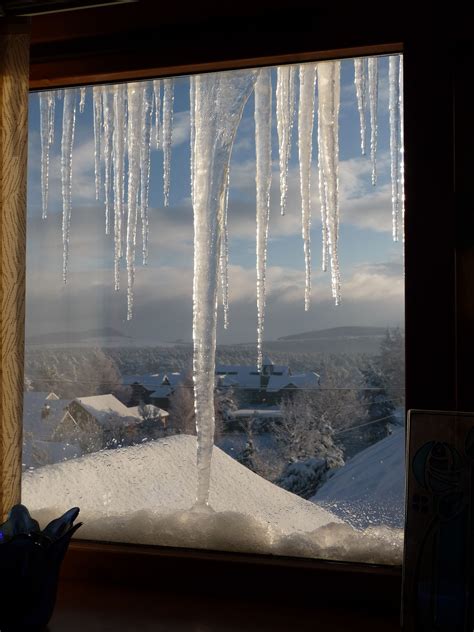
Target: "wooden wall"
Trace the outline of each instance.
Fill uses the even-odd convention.
[[[27,119],[29,80],[29,37],[27,25],[15,24],[0,27],[0,302],[1,306],[0,321],[0,523],[12,505],[20,501],[21,467],[24,333],[26,193],[27,138],[28,124]]]

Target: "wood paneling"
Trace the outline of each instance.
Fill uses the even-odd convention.
[[[23,388],[25,261],[27,133],[28,127],[27,119],[29,78],[29,36],[24,27],[15,25],[0,32],[0,258],[0,301],[1,305],[0,324],[0,520],[12,505],[20,501],[21,467],[21,431]]]

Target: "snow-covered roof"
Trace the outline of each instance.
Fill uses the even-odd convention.
[[[119,420],[122,425],[132,425],[142,421],[142,417],[138,411],[138,407],[128,408],[112,394],[105,394],[86,397],[80,397],[73,400],[80,405],[97,420],[99,424],[104,425],[114,424]]]
[[[161,408],[151,404],[145,404],[147,405],[127,408],[128,411],[133,411],[133,415],[138,414],[142,420],[144,414],[146,418],[164,418],[169,416],[168,412]]]
[[[277,392],[285,388],[317,388],[319,385],[319,375],[313,372],[308,372],[308,373],[293,375],[271,375],[268,383],[267,390],[269,392]]]
[[[134,384],[138,384],[144,387],[149,391],[153,391],[157,388],[162,385],[164,374],[160,373],[155,374],[129,375],[123,376],[122,381],[124,385],[130,386]]]
[[[55,430],[63,418],[67,413],[67,407],[71,400],[59,399],[48,399],[49,392],[42,392],[30,391],[24,393],[23,410],[23,426],[25,432],[31,432],[36,439],[47,440],[51,438]]]
[[[232,386],[240,388],[256,389],[261,387],[261,377],[256,366],[234,365],[217,364],[216,367],[216,375],[221,376],[219,379],[219,385],[224,386]]]

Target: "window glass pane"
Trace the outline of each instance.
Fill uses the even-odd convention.
[[[404,490],[404,381],[403,160],[401,55],[251,71],[234,71],[208,76],[31,94],[30,105],[26,352],[24,408],[23,501],[43,521],[74,505],[81,506],[82,538],[352,560],[401,563]],[[228,196],[227,231],[217,222],[222,248],[212,260],[214,232],[206,234],[201,262],[217,262],[218,315],[214,397],[215,431],[210,483],[207,489],[203,440],[198,468],[196,460],[196,419],[193,388],[193,251],[207,208],[223,214]],[[206,338],[212,323],[199,324],[213,280],[212,271],[203,275],[194,328]],[[264,284],[266,299],[264,327],[257,332],[259,302],[262,316]],[[267,185],[269,192],[268,245],[265,241]],[[209,493],[209,504],[195,505],[196,495]],[[227,180],[226,151],[232,146]],[[262,335],[261,366],[256,344]],[[286,205],[281,213],[287,171]],[[214,187],[205,206],[206,186]],[[193,193],[197,224],[193,228]],[[256,206],[260,209],[257,241]],[[198,416],[209,403],[198,404]],[[47,168],[49,188],[45,209]]]

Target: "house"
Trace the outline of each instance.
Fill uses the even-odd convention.
[[[57,428],[64,424],[73,426],[76,422],[68,409],[71,400],[60,399],[54,392],[45,392],[29,391],[24,393],[23,404],[23,436],[22,465],[23,469],[42,466],[82,455],[79,445],[66,441],[58,441],[55,435]]]
[[[167,409],[169,405],[169,399],[176,388],[185,378],[184,374],[180,372],[169,372],[167,373],[146,374],[138,375],[129,375],[123,377],[123,385],[131,387],[131,396],[129,402],[129,406],[136,406],[142,404],[151,404],[161,408]]]
[[[84,452],[91,452],[106,448],[111,448],[130,443],[139,436],[142,429],[149,428],[150,424],[159,430],[166,426],[167,412],[157,407],[151,405],[130,407],[126,406],[112,394],[90,396],[76,398],[67,406],[71,418],[64,419],[54,433],[55,439],[60,440],[68,439],[79,443]]]
[[[280,402],[284,394],[294,389],[305,388],[320,388],[320,376],[314,372],[293,375],[289,366],[285,365],[277,365],[266,355],[263,360],[261,371],[255,366],[216,364],[217,387],[221,388],[231,388],[235,389],[238,402],[276,404]]]

